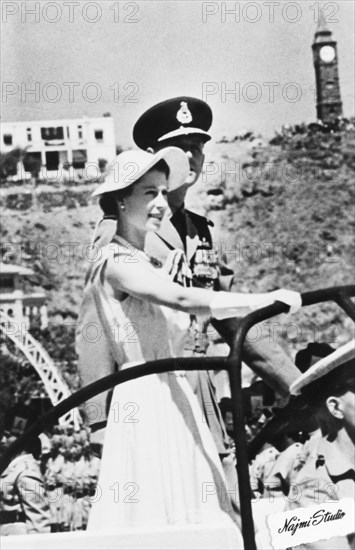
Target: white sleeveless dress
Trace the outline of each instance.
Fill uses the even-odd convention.
[[[222,522],[230,525],[234,514],[228,497],[225,492],[225,480],[218,453],[195,396],[183,372],[169,373],[151,375],[119,385],[114,389],[107,424],[96,497],[91,510],[88,525],[89,530],[111,530],[129,527],[160,526]],[[189,315],[130,296],[119,302],[107,294],[100,280],[108,257],[114,256],[116,261],[142,261],[146,269],[153,270],[163,278],[168,277],[163,270],[152,266],[147,256],[116,237],[112,243],[105,248],[85,291],[87,306],[91,300],[96,320],[103,325],[103,336],[97,344],[108,346],[121,370],[143,362],[164,358],[182,356],[184,337],[189,324]],[[85,360],[91,361],[88,352]]]

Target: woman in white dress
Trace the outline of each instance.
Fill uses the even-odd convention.
[[[167,191],[175,189],[185,181],[189,168],[187,157],[180,149],[169,147],[154,155],[141,151],[127,151],[116,158],[105,181],[94,194],[116,202],[118,214],[117,233],[111,243],[97,253],[97,258],[89,271],[79,318],[77,340],[80,376],[85,385],[114,371],[115,363],[119,370],[151,360],[181,356],[190,313],[226,318],[280,300],[294,307],[299,303],[299,294],[282,290],[267,294],[251,295],[208,291],[203,289],[187,288],[174,283],[162,266],[144,253],[144,244],[147,231],[157,231],[167,206]],[[151,375],[116,386],[112,396],[105,435],[97,495],[90,514],[88,529],[119,529],[123,527],[161,526],[187,524],[207,524],[218,521],[229,523],[235,518],[225,487],[224,475],[215,445],[190,386],[182,371]],[[90,402],[100,420],[105,417],[105,396],[99,396]]]

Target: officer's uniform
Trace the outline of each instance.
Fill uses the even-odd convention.
[[[14,459],[0,477],[0,492],[1,496],[0,509],[0,533],[2,536],[19,534],[34,533],[41,533],[50,532],[50,512],[44,488],[43,478],[38,463],[31,454],[22,454]]]
[[[175,138],[187,137],[194,135],[204,142],[210,140],[209,130],[212,123],[212,112],[208,104],[198,99],[189,97],[178,97],[160,103],[147,110],[137,121],[133,130],[133,137],[136,144],[143,149],[151,148],[156,149],[165,145],[180,145],[171,140]],[[246,339],[243,349],[243,359],[252,370],[261,377],[278,393],[284,397],[288,396],[290,384],[299,377],[300,372],[280,346],[270,343],[266,337],[261,340],[252,342]],[[172,217],[170,225],[164,221],[158,234],[166,245],[165,255],[171,247],[184,250],[191,267],[197,276],[196,263],[196,253],[203,243],[207,243],[209,248],[213,248],[211,233],[211,224],[207,219],[182,208],[183,217],[176,211]],[[233,271],[219,261],[220,272],[215,290],[231,290],[233,282]],[[150,241],[145,248],[153,257],[160,254],[162,250],[162,244],[149,235]],[[226,321],[224,325],[229,335],[235,331],[237,323]],[[163,253],[158,259],[164,259]],[[238,291],[237,287],[232,289]]]
[[[204,217],[189,211],[183,206],[167,219],[165,217],[157,234],[148,234],[145,249],[148,254],[164,262],[171,249],[179,249],[184,251],[193,273],[196,285],[219,290],[231,290],[233,282],[233,271],[220,261],[217,262],[218,273],[211,275],[216,266],[213,257],[213,241],[211,233],[212,223]],[[143,149],[161,147],[164,143],[176,145],[171,139],[194,135],[206,143],[210,138],[208,132],[212,122],[212,112],[208,104],[195,98],[185,97],[178,97],[157,104],[143,114],[138,120],[133,129],[133,137],[136,144]],[[253,342],[246,340],[243,349],[243,360],[277,392],[284,396],[288,395],[289,385],[299,376],[300,372],[280,346],[271,344],[266,338],[259,342]],[[216,392],[211,376],[203,371],[189,373],[188,377],[205,413],[207,422],[212,432],[220,454],[228,450],[228,439],[216,398]],[[205,353],[208,343],[205,324],[194,332],[194,325],[191,326],[189,351],[193,350],[194,354]],[[227,321],[228,333],[234,333],[236,323]],[[201,256],[205,258],[200,264],[198,260]],[[195,345],[190,344],[194,338]]]

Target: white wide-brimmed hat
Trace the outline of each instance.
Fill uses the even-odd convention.
[[[339,348],[334,352],[323,358],[310,368],[291,384],[290,389],[290,393],[294,395],[298,395],[304,387],[323,377],[336,368],[349,361],[355,358],[355,340],[352,340]]]
[[[169,167],[168,190],[171,191],[177,189],[185,182],[190,170],[187,155],[180,149],[176,147],[167,147],[154,154],[139,150],[132,150],[126,151],[116,156],[110,165],[107,174],[103,183],[96,189],[92,195],[95,196],[129,187],[158,163],[159,161],[164,160]]]

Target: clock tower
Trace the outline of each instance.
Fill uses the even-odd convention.
[[[340,95],[340,91],[338,71],[338,60],[336,42],[333,40],[331,31],[327,28],[323,12],[321,10],[318,26],[315,35],[314,42],[312,46],[316,80],[317,112],[317,118],[324,123],[333,123],[338,117],[342,116],[342,104]]]

